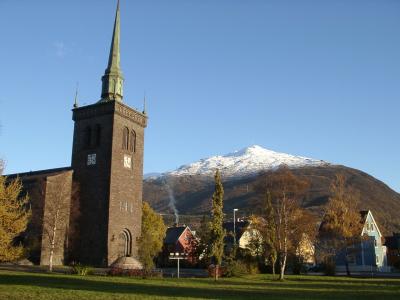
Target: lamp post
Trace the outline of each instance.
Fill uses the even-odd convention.
[[[177,260],[177,278],[180,278],[180,260],[183,259],[187,259],[187,254],[185,253],[181,253],[177,252],[175,253],[170,253],[169,259],[173,259]]]
[[[236,249],[236,228],[235,224],[236,220],[236,211],[238,211],[237,207],[236,209],[235,207],[233,210],[233,215],[234,223],[233,221],[234,233],[234,249]]]

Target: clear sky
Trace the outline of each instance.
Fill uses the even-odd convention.
[[[394,0],[291,0],[167,0],[121,0],[121,64],[125,79],[125,102],[142,110],[143,93],[147,95],[149,120],[145,142],[145,173],[166,171],[207,156],[226,153],[255,144],[277,151],[320,159],[360,169],[382,180],[395,190],[400,191],[400,117],[400,1]],[[94,103],[100,99],[101,77],[106,67],[116,4],[116,0],[36,0],[0,0],[0,156],[7,161],[6,173],[70,166],[73,125],[71,114],[76,82],[79,82],[79,100],[81,105]]]

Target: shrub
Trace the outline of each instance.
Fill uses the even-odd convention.
[[[107,274],[107,275],[112,276],[124,276],[131,277],[150,278],[161,278],[162,276],[162,272],[160,271],[154,270],[134,269],[133,269],[132,269],[110,268]]]
[[[335,263],[331,261],[327,261],[322,265],[324,274],[328,276],[335,276],[336,274],[336,267]]]
[[[257,262],[247,263],[247,268],[248,274],[254,275],[255,274],[259,274],[260,272],[259,266]]]
[[[307,269],[305,263],[304,265],[303,261],[297,258],[295,258],[292,265],[292,270],[294,275],[306,274],[307,273]]]
[[[244,275],[248,273],[247,266],[242,261],[234,260],[230,260],[225,266],[225,271],[223,275],[226,277],[236,277]]]
[[[72,266],[71,273],[74,274],[82,276],[90,275],[92,273],[92,269],[90,267],[83,265],[79,264],[73,264]]]

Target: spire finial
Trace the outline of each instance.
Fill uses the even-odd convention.
[[[108,101],[113,100],[122,101],[123,95],[123,77],[122,72],[120,68],[120,4],[119,0],[118,0],[117,5],[114,26],[107,68],[103,77],[102,78],[102,88],[101,101]]]
[[[142,113],[145,114],[146,114],[146,92],[144,92],[143,105],[143,109]]]
[[[76,86],[76,90],[75,94],[74,103],[73,107],[76,108],[78,108],[78,96],[79,82],[77,82]]]

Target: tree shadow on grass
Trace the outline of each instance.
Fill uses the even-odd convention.
[[[400,279],[386,278],[373,279],[371,278],[364,278],[338,277],[337,279],[320,277],[316,278],[311,278],[303,277],[301,278],[290,278],[286,280],[289,282],[311,282],[317,284],[324,283],[328,284],[347,285],[389,285],[400,288]]]
[[[168,285],[168,281],[164,283],[158,280],[148,281],[133,280],[128,283],[129,279],[124,282],[98,280],[94,277],[79,278],[66,276],[38,276],[26,274],[22,275],[4,274],[0,274],[0,285],[18,285],[30,287],[39,287],[51,289],[58,289],[116,294],[130,294],[135,295],[179,297],[213,299],[274,299],[278,300],[283,299],[356,299],[360,296],[359,291],[340,291],[330,292],[318,290],[320,287],[317,285],[315,289],[305,290],[301,284],[293,286],[289,285],[272,286],[267,284],[260,283],[250,286],[247,281],[240,285],[236,281],[226,281],[215,284],[211,282],[206,286],[204,281],[197,285],[195,281],[181,282],[174,281],[173,284]],[[367,291],[363,295],[363,299],[383,299],[379,292]],[[384,299],[389,299],[398,297],[398,293],[386,293]],[[231,283],[235,283],[234,287]]]

